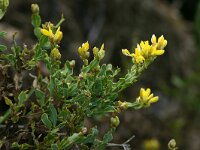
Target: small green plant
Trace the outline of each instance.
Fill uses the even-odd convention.
[[[115,68],[110,64],[100,64],[105,55],[104,44],[99,48],[93,47],[93,60],[89,61],[90,53],[90,46],[89,42],[85,42],[78,48],[78,52],[83,63],[83,65],[78,75],[74,75],[75,60],[68,60],[61,66],[60,42],[63,36],[60,26],[64,20],[63,15],[57,25],[47,22],[41,25],[41,19],[39,13],[39,8],[37,4],[32,4],[32,22],[34,33],[38,40],[36,44],[32,46],[20,46],[15,40],[15,34],[13,37],[13,45],[10,50],[6,50],[6,46],[2,45],[0,47],[1,53],[0,54],[1,70],[13,69],[14,75],[12,85],[10,82],[10,87],[12,87],[11,93],[6,92],[7,86],[5,81],[1,90],[3,99],[8,108],[0,117],[0,122],[1,128],[5,128],[4,136],[0,135],[0,147],[9,149],[13,148],[20,149],[50,149],[54,150],[69,149],[75,147],[78,149],[104,149],[108,146],[112,145],[113,134],[120,123],[118,114],[129,108],[138,109],[149,107],[153,103],[158,101],[158,96],[154,96],[149,88],[145,89],[141,88],[139,96],[134,100],[129,102],[123,101],[118,99],[118,95],[125,89],[136,82],[141,73],[156,59],[156,57],[163,54],[167,42],[162,35],[157,39],[154,34],[151,39],[151,44],[147,41],[141,41],[140,45],[139,43],[132,54],[127,49],[123,49],[122,53],[127,56],[131,57],[133,63],[131,68],[127,72],[124,77],[117,78],[120,68]],[[98,136],[98,125],[91,128],[85,127],[84,120],[88,118],[94,118],[97,116],[107,116],[110,114],[110,127],[101,140]],[[32,85],[25,89],[21,88],[24,81],[22,72],[26,70],[33,79]],[[48,74],[44,75],[42,72],[41,64],[45,64]],[[1,39],[6,35],[5,32],[0,32]],[[121,146],[126,147],[128,142],[124,142]],[[118,146],[121,144],[115,144]]]

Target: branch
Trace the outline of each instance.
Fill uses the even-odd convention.
[[[122,144],[108,143],[107,146],[110,146],[115,147],[113,146],[122,147],[125,149],[123,150],[131,150],[130,145],[131,144],[127,144],[136,136],[134,134],[132,137],[127,140],[123,143]]]

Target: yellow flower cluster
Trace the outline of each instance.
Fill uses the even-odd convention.
[[[155,35],[152,35],[151,42],[153,44],[149,44],[149,41],[141,41],[139,45],[138,43],[136,49],[135,47],[135,51],[134,53],[130,53],[128,49],[122,49],[122,52],[124,55],[132,57],[133,61],[134,62],[138,63],[142,63],[147,59],[151,57],[152,57],[156,56],[161,55],[165,52],[164,49],[167,44],[167,40],[164,39],[163,35],[158,38],[158,41]]]
[[[78,51],[81,58],[82,59],[84,60],[89,58],[89,54],[90,55],[88,51],[89,49],[89,45],[88,40],[87,42],[82,44],[82,46],[78,48]]]
[[[45,28],[44,28],[40,30],[42,34],[48,37],[49,37],[50,41],[57,43],[61,43],[60,42],[63,36],[63,34],[60,30],[60,28],[59,26],[54,34],[52,30],[53,25],[51,24],[49,24],[46,30]]]
[[[136,99],[136,103],[137,102],[143,107],[148,107],[152,104],[150,103],[154,103],[158,101],[159,97],[158,96],[154,96],[153,92],[151,95],[151,91],[148,87],[146,90],[143,88],[141,88],[140,91],[140,96]]]

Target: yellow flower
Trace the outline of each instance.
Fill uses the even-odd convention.
[[[63,34],[60,30],[60,27],[58,27],[58,28],[55,33],[55,35],[53,32],[50,25],[49,24],[48,30],[46,29],[41,29],[41,33],[46,36],[49,37],[50,40],[55,42],[58,43],[60,42],[63,36]]]
[[[141,51],[140,47],[136,47],[138,48],[135,48],[135,53],[133,53],[133,57],[134,57],[136,63],[142,63],[145,59],[141,52]]]
[[[154,56],[158,56],[164,54],[165,51],[163,50],[159,50],[158,51],[157,46],[152,46],[152,50],[151,55]]]
[[[155,56],[160,55],[161,55],[165,52],[164,49],[167,44],[167,40],[165,40],[163,35],[162,35],[158,38],[158,42],[156,37],[153,33],[151,40],[152,44],[152,55],[157,55]]]
[[[81,58],[84,59],[88,59],[89,58],[89,54],[88,49],[89,51],[89,45],[88,40],[87,42],[82,44],[82,46],[78,48],[78,52],[79,52]]]
[[[146,42],[142,41],[141,41],[140,45],[137,46],[140,47],[142,56],[146,58],[149,58],[147,57],[151,56],[151,45],[149,45],[149,41],[144,41]]]
[[[102,44],[100,50],[98,49],[100,48],[94,47],[93,49],[93,53],[95,58],[99,60],[103,59],[105,55],[104,44]]]
[[[167,40],[165,40],[163,35],[159,37],[158,40],[158,47],[156,48],[160,49],[164,49],[164,48],[167,44]]]
[[[53,38],[54,36],[54,35],[50,27],[49,26],[47,31],[47,29],[41,29],[41,33],[46,36],[50,38]]]
[[[136,101],[143,107],[148,107],[152,104],[150,103],[154,103],[158,101],[159,97],[158,96],[154,96],[153,92],[151,95],[151,91],[148,87],[146,90],[143,88],[141,88],[140,91],[140,95],[137,99]]]
[[[60,27],[57,28],[59,29],[57,29],[55,34],[54,37],[54,42],[55,40],[58,44],[60,42],[63,36],[63,34],[60,30]]]
[[[159,150],[160,148],[160,144],[158,140],[156,139],[148,139],[150,140],[145,140],[143,144],[145,150]]]

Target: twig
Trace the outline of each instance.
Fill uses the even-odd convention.
[[[114,146],[123,147],[124,149],[125,150],[132,150],[130,148],[130,144],[128,144],[135,136],[134,134],[132,137],[127,140],[123,143],[122,144],[108,143],[107,146]]]
[[[62,13],[61,18],[60,20],[55,27],[58,28],[65,20],[64,15]]]

